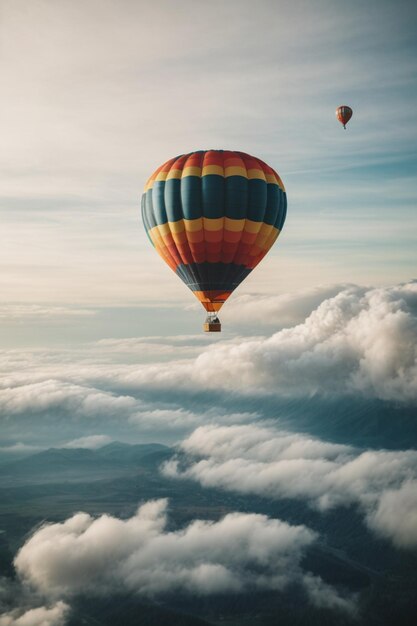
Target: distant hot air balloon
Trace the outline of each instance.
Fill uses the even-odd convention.
[[[346,125],[349,121],[351,118],[353,113],[352,109],[348,106],[344,105],[342,105],[337,108],[335,113],[338,120],[342,123],[344,128],[346,129]]]
[[[276,172],[261,160],[241,152],[220,150],[210,150],[193,152],[170,159],[155,171],[146,184],[141,203],[142,218],[149,239],[163,259],[191,290],[204,307],[208,314],[204,328],[207,332],[219,332],[221,328],[217,313],[231,294],[268,252],[282,230],[286,216],[287,202],[284,185]]]

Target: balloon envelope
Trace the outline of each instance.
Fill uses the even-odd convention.
[[[344,105],[342,105],[337,108],[335,113],[338,120],[343,124],[343,125],[345,129],[346,125],[351,118],[353,114],[353,113],[352,109],[348,106]]]
[[[284,186],[278,174],[261,160],[241,152],[218,150],[208,150],[189,153],[170,159],[155,171],[146,184],[141,205],[143,222],[150,241],[164,260],[192,291],[208,312],[218,311],[230,295],[262,259],[274,243],[283,227],[286,215],[287,203]]]

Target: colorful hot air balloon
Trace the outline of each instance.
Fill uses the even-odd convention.
[[[205,331],[221,331],[217,313],[231,294],[268,252],[282,230],[286,215],[287,203],[284,185],[276,172],[260,159],[241,152],[220,150],[209,150],[192,152],[170,159],[155,171],[146,184],[141,205],[143,222],[150,241],[164,260],[191,290],[207,311],[208,316],[204,327]]]
[[[335,113],[338,120],[342,123],[344,128],[346,129],[346,125],[349,121],[351,118],[353,113],[352,109],[348,106],[344,105],[342,105],[337,108]]]

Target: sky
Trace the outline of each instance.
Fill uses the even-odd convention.
[[[409,1],[249,0],[153,0],[3,0],[0,4],[1,137],[0,176],[0,463],[37,453],[49,447],[99,449],[111,442],[161,442],[175,447],[175,456],[158,470],[163,476],[249,497],[300,501],[320,515],[340,507],[354,506],[368,532],[395,549],[411,552],[417,547],[417,471],[415,415],[417,380],[417,166],[415,110],[417,91],[416,3]],[[104,595],[114,584],[152,598],[161,592],[216,593],[220,588],[234,593],[300,584],[313,604],[354,613],[355,598],[341,596],[302,568],[304,551],[320,537],[307,524],[297,525],[249,511],[236,511],[213,523],[198,518],[179,531],[170,531],[168,501],[141,502],[131,516],[75,514],[65,520],[34,529],[15,554],[16,584],[40,594],[36,602],[13,607],[0,618],[0,626],[63,626],[72,600],[84,588]],[[146,180],[158,166],[175,155],[210,147],[239,150],[258,156],[279,172],[288,192],[288,216],[280,240],[222,309],[223,334],[212,337],[201,332],[205,311],[149,244],[140,219],[140,199]],[[352,107],[354,115],[345,131],[335,118],[335,108],[343,103]]]
[[[243,150],[263,158],[279,172],[287,188],[289,210],[283,234],[266,259],[240,287],[235,296],[282,294],[329,284],[389,285],[415,278],[416,248],[416,128],[413,122],[416,87],[415,7],[412,2],[259,1],[254,8],[253,2],[142,2],[105,0],[82,2],[8,1],[1,2],[1,66],[3,90],[8,96],[2,99],[1,204],[2,232],[0,288],[2,296],[2,345],[84,340],[97,335],[97,326],[108,335],[171,333],[199,329],[201,314],[192,295],[149,246],[138,213],[143,184],[156,167],[170,157],[195,149],[220,148]],[[349,104],[355,112],[346,132],[333,113],[339,104]],[[53,321],[47,333],[43,327],[47,317]]]

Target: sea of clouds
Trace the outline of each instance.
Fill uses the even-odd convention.
[[[185,527],[175,531],[168,531],[168,503],[165,498],[142,504],[132,517],[123,520],[106,514],[95,518],[85,513],[78,513],[61,523],[47,524],[36,530],[19,551],[15,559],[16,571],[23,582],[52,601],[58,602],[78,594],[102,595],[119,591],[132,591],[146,597],[154,598],[162,594],[179,593],[203,595],[238,593],[253,590],[283,590],[290,584],[300,585],[313,605],[352,612],[355,608],[353,596],[343,596],[319,577],[303,570],[301,561],[307,547],[317,539],[317,533],[302,525],[295,526],[260,514],[242,513],[230,513],[218,521],[195,520]]]
[[[222,409],[222,397],[300,398],[312,396],[374,399],[411,406],[417,402],[417,281],[401,285],[369,289],[352,286],[344,287],[324,299],[303,321],[268,335],[247,337],[231,336],[211,342],[194,337],[157,337],[107,340],[71,350],[4,351],[0,358],[0,412],[7,430],[24,419],[73,421],[80,428],[98,421],[119,424],[128,422],[137,429],[172,430],[191,429],[208,421],[218,422],[222,414],[230,424],[230,408]],[[271,306],[275,304],[284,316],[298,317],[294,310],[303,311],[316,304],[317,293],[284,298],[287,308],[285,313],[282,298],[263,298],[256,307],[261,318],[264,305],[266,325],[259,329],[266,331],[271,323]],[[211,410],[189,400],[200,394],[212,394]],[[153,362],[141,363],[144,353],[147,360],[153,353]],[[242,419],[254,418],[250,410]],[[276,313],[276,325],[280,324],[280,315]]]
[[[301,434],[284,432],[273,426],[269,427],[255,425],[221,426],[198,427],[179,447],[186,454],[167,462],[162,469],[164,475],[180,479],[191,479],[206,487],[214,487],[245,494],[254,494],[273,499],[291,498],[302,500],[323,513],[335,507],[357,505],[370,529],[400,548],[417,548],[417,451],[358,450],[350,446],[340,445],[309,437]]]
[[[118,431],[138,440],[147,433],[160,440],[168,433],[179,441],[176,456],[159,468],[161,473],[173,480],[190,480],[207,487],[274,500],[300,499],[322,515],[337,507],[355,506],[371,533],[400,550],[414,550],[417,544],[417,452],[413,450],[362,449],[287,430],[263,415],[261,401],[256,409],[241,410],[247,398],[307,398],[315,395],[347,402],[351,399],[379,400],[397,407],[414,407],[417,399],[417,282],[390,287],[370,288],[347,286],[293,296],[264,298],[256,303],[257,324],[263,335],[226,337],[213,341],[195,336],[110,339],[70,349],[10,350],[1,353],[0,411],[4,437],[0,452],[33,453],[41,448],[36,432],[55,432],[54,446],[97,449],[113,440]],[[198,518],[179,530],[170,531],[168,501],[158,500],[142,504],[133,516],[125,520],[106,514],[96,517],[80,512],[60,523],[46,523],[27,538],[15,557],[16,570],[22,587],[34,590],[42,602],[25,608],[6,610],[0,620],[0,626],[57,626],[65,622],[71,598],[80,593],[105,594],[110,589],[135,591],[147,598],[170,593],[199,594],[242,593],[250,589],[284,589],[291,584],[299,585],[314,605],[354,612],[355,597],[344,596],[302,567],[303,554],[320,538],[316,530],[259,514],[236,512],[214,522]],[[254,302],[244,298],[238,305],[243,322],[254,317]],[[270,335],[272,319],[279,328],[281,319],[289,323]],[[395,415],[401,429],[401,412]]]

